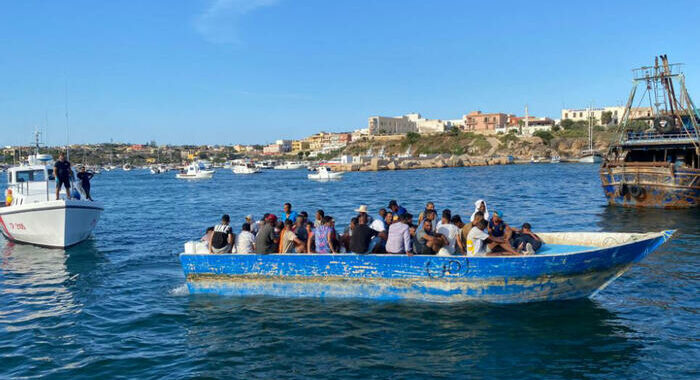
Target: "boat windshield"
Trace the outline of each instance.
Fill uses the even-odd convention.
[[[45,172],[42,170],[30,170],[26,171],[17,171],[15,174],[15,182],[33,182],[42,181],[42,182],[46,180],[45,176]]]

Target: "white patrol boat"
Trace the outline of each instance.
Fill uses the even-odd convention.
[[[176,178],[181,179],[209,179],[213,177],[215,170],[205,170],[202,164],[198,162],[194,162],[189,164],[187,168],[176,174]]]
[[[69,200],[63,199],[55,200],[55,183],[52,176],[52,169],[46,167],[46,163],[51,160],[51,156],[45,155],[30,156],[29,164],[8,169],[8,187],[5,193],[5,201],[0,208],[0,232],[10,241],[54,248],[64,248],[72,246],[81,242],[88,238],[95,227],[103,210],[102,205],[98,202],[74,199]]]

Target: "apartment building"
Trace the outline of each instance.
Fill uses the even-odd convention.
[[[502,129],[506,127],[508,119],[508,115],[504,113],[483,113],[480,111],[473,111],[468,114],[463,116],[464,123],[463,123],[465,131],[476,132],[494,132],[498,129]]]

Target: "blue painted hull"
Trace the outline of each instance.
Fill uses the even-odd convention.
[[[393,255],[319,254],[272,254],[268,255],[246,254],[213,255],[205,254],[181,254],[180,258],[190,293],[209,293],[240,296],[263,295],[286,297],[348,297],[387,300],[412,299],[439,302],[481,301],[499,303],[519,303],[573,299],[589,297],[602,289],[628,269],[630,265],[654,251],[672,235],[673,231],[666,231],[649,238],[621,245],[574,253],[511,257],[476,257],[454,256],[450,257]]]

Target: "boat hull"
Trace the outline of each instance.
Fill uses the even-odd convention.
[[[687,168],[683,169],[676,169],[672,166],[667,164],[638,164],[603,166],[600,171],[602,187],[610,205],[630,207],[667,208],[686,208],[697,207],[700,203],[700,170]]]
[[[6,207],[0,208],[0,231],[4,237],[13,242],[31,244],[44,247],[57,248],[66,248],[77,244],[88,238],[97,224],[103,209],[99,203],[75,200],[59,200]]]
[[[601,163],[602,161],[602,157],[598,155],[585,155],[587,156],[580,157],[578,160],[579,163]]]
[[[209,179],[213,178],[214,172],[212,171],[210,172],[201,172],[194,175],[186,174],[182,174],[180,173],[176,174],[176,178],[181,179]]]
[[[576,253],[510,257],[495,257],[376,255],[276,254],[268,255],[246,254],[213,255],[207,254],[181,254],[180,258],[190,292],[242,296],[262,295],[286,297],[302,297],[367,298],[383,300],[411,299],[435,302],[453,302],[476,301],[499,303],[519,303],[586,298],[598,292],[623,273],[635,262],[640,260],[657,248],[673,234],[671,230],[630,243]]]

